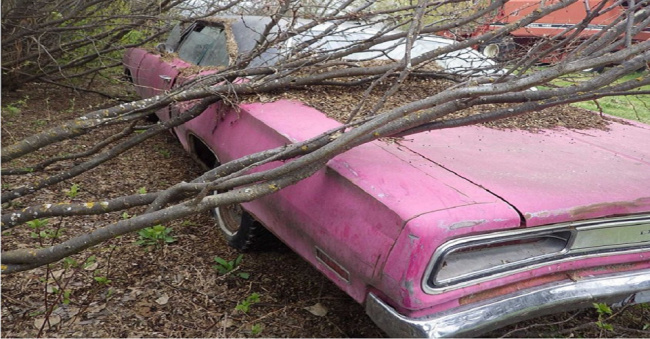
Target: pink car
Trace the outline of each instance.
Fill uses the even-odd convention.
[[[295,185],[241,206],[218,208],[214,215],[231,245],[243,249],[266,243],[270,231],[366,308],[367,313],[388,335],[403,337],[471,336],[531,317],[581,307],[591,307],[593,301],[624,304],[650,301],[650,126],[631,122],[627,124],[612,123],[609,131],[558,129],[537,133],[472,126],[416,134],[394,143],[377,141],[357,147],[332,159],[324,169]],[[299,102],[282,100],[270,103],[242,104],[238,113],[215,104],[198,117],[173,130],[185,149],[210,167],[256,152],[304,140],[341,125],[317,110]],[[123,61],[141,96],[153,96],[185,81],[178,71],[186,67],[227,65],[232,55],[227,49],[226,38],[233,38],[241,52],[249,50],[267,20],[263,18],[239,17],[231,23],[233,37],[227,37],[224,27],[214,21],[199,21],[182,31],[175,28],[165,46],[178,57],[164,57],[143,49],[129,49]],[[163,122],[188,107],[181,104],[156,112]],[[254,60],[254,66],[274,62],[271,54]]]

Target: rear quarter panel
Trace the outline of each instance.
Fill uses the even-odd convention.
[[[359,302],[363,302],[367,293],[367,285],[373,283],[377,263],[384,260],[401,229],[403,221],[400,217],[355,186],[345,184],[347,180],[326,166],[307,179],[263,198],[244,204],[245,208],[296,252],[316,267],[341,288]],[[300,136],[277,132],[284,129],[279,126],[270,126],[250,114],[249,110],[258,111],[265,108],[252,104],[241,106],[239,111],[210,110],[186,124],[186,135],[191,133],[202,140],[213,149],[222,163],[259,151],[284,145],[297,140]],[[299,110],[304,119],[274,119],[274,123],[291,125],[294,133],[310,135],[317,135],[340,124],[328,119],[321,119],[316,123],[307,117],[323,114],[301,104],[287,102],[282,104],[269,106],[278,111],[294,111]],[[346,269],[349,273],[349,279],[343,279],[316,257],[317,247]],[[267,169],[281,165],[277,162],[261,166],[258,170]]]

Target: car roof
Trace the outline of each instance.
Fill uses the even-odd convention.
[[[291,48],[299,43],[317,37],[333,27],[334,23],[324,23],[316,25],[308,30],[297,34],[295,29],[314,22],[312,20],[292,17],[291,21],[282,18],[270,31],[271,39],[279,34],[285,33],[291,36],[285,45],[271,47],[250,63],[249,67],[274,65],[283,57],[291,53]],[[261,38],[263,32],[272,19],[264,16],[219,16],[203,20],[209,22],[217,22],[228,23],[238,48],[238,54],[244,54],[250,52]],[[337,22],[333,33],[328,35],[312,46],[313,50],[317,52],[331,48],[348,48],[373,37],[381,32],[382,27],[360,22]],[[463,48],[456,51],[444,54],[436,58],[436,62],[442,69],[454,74],[467,74],[474,73],[478,70],[486,70],[477,74],[493,73],[497,71],[494,62],[471,48]],[[401,39],[380,44],[367,51],[355,53],[343,58],[347,60],[399,60],[405,56],[406,39]],[[411,57],[416,57],[432,50],[456,44],[455,40],[445,38],[433,35],[419,35],[416,40],[411,51]],[[389,32],[398,33],[397,29]]]

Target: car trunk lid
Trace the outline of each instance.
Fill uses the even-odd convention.
[[[609,216],[647,212],[650,208],[650,147],[646,146],[650,138],[650,127],[640,124],[624,124],[613,122],[607,131],[594,129],[586,130],[574,130],[562,129],[531,132],[522,130],[498,130],[485,127],[473,126],[421,133],[407,137],[398,143],[424,158],[439,165],[481,187],[502,199],[520,212],[526,226],[532,226]]]

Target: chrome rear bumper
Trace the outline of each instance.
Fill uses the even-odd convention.
[[[591,306],[593,302],[606,302],[610,304],[624,304],[650,302],[650,270],[620,273],[573,281],[565,281],[548,284],[472,304],[466,305],[424,318],[408,318],[398,313],[371,292],[366,300],[366,312],[379,327],[392,337],[461,337],[476,336],[491,330],[513,323],[547,314]]]

